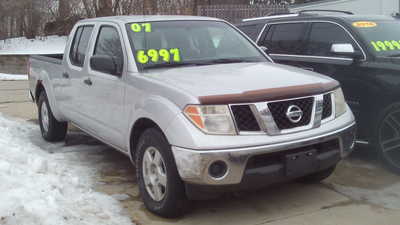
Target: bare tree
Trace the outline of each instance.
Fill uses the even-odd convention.
[[[90,18],[103,16],[124,15],[140,15],[165,14],[194,15],[198,15],[198,7],[211,5],[240,4],[247,5],[270,4],[275,4],[287,1],[299,3],[319,0],[0,0],[0,39],[19,36],[25,36],[32,38],[38,35],[67,35],[75,23],[82,18]]]
[[[59,18],[69,18],[71,14],[71,8],[70,1],[68,0],[59,0],[58,11]]]

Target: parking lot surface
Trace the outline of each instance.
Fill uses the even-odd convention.
[[[188,225],[195,224],[245,224],[256,225],[260,224],[323,225],[398,225],[400,220],[400,177],[386,170],[366,148],[358,147],[353,155],[339,164],[335,174],[321,184],[311,184],[291,183],[276,185],[264,190],[230,194],[215,200],[193,202],[192,208],[184,218],[168,220],[158,217],[146,211],[139,195],[134,170],[128,158],[115,151],[72,127],[74,131],[68,136],[64,145],[56,145],[39,142],[35,143],[42,149],[57,154],[67,154],[63,147],[84,145],[99,146],[99,151],[94,152],[81,149],[81,156],[76,159],[77,163],[81,163],[93,167],[96,171],[96,184],[94,189],[117,198],[125,209],[124,213],[130,217],[135,224],[184,224]],[[35,105],[28,100],[28,81],[0,81],[0,113],[10,118],[24,120],[28,123],[37,123]]]

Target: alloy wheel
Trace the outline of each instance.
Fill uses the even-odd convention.
[[[41,120],[42,126],[45,132],[48,132],[49,126],[49,114],[46,102],[45,101],[42,103],[41,110]]]
[[[384,119],[380,126],[379,131],[379,143],[382,155],[387,162],[391,164],[394,168],[400,169],[400,110],[396,110],[398,111],[393,111],[388,114]]]
[[[143,158],[142,168],[143,174],[143,179],[145,184],[146,190],[152,199],[157,202],[162,201],[165,197],[167,190],[167,180],[166,169],[165,165],[164,160],[160,152],[156,148],[152,147],[148,147],[145,151]]]

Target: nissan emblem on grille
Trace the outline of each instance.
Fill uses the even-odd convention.
[[[288,107],[286,114],[287,118],[293,123],[297,123],[300,122],[303,116],[303,112],[301,108],[299,106],[295,105],[292,105]]]

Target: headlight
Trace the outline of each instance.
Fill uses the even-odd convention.
[[[347,107],[343,92],[341,88],[338,88],[333,92],[335,101],[335,117],[339,117],[340,116],[346,112]]]
[[[235,135],[236,132],[231,114],[229,109],[227,105],[188,105],[184,111],[185,116],[197,127],[205,133],[209,134],[230,135]]]

